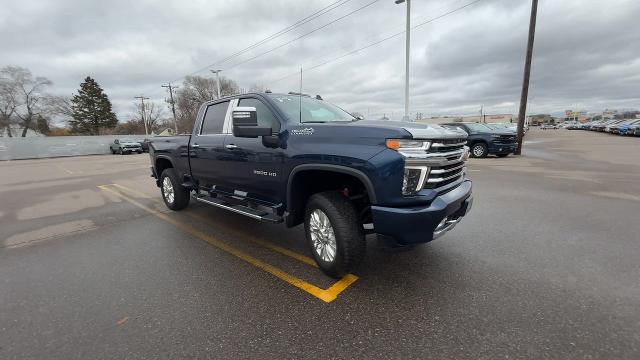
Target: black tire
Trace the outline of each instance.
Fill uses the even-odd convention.
[[[354,204],[340,193],[333,190],[312,195],[308,200],[305,212],[305,230],[307,241],[316,262],[324,273],[334,278],[340,278],[350,272],[361,262],[366,250],[365,235]],[[311,228],[312,214],[319,214],[316,210],[322,212],[328,218],[331,229],[335,239],[335,253],[333,259],[329,261],[323,259],[314,245]]]
[[[502,158],[506,157],[510,154],[509,153],[505,153],[503,154],[496,154],[497,157]]]
[[[481,142],[480,143],[476,143],[472,145],[471,150],[471,156],[475,158],[485,158],[488,154],[488,150],[487,145]]]
[[[170,209],[176,211],[183,209],[189,204],[190,198],[190,192],[180,184],[178,175],[174,168],[167,168],[162,173],[160,177],[160,189],[165,205]],[[170,201],[171,199],[169,192],[165,193],[166,191],[164,184],[166,178],[169,181],[173,190],[173,201]]]
[[[144,151],[140,150],[136,152],[139,154],[142,154],[143,152]]]
[[[116,153],[114,149],[113,151],[113,148],[110,148],[111,153],[114,154]]]

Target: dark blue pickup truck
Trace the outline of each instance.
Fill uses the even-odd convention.
[[[200,108],[192,135],[153,139],[150,145],[152,172],[166,204],[171,210],[179,210],[187,206],[191,199],[263,221],[275,223],[284,222],[289,228],[304,223],[307,241],[320,268],[329,276],[340,277],[353,269],[365,254],[365,233],[376,233],[393,239],[402,246],[428,242],[451,230],[468,212],[472,206],[471,183],[464,171],[469,152],[466,142],[466,133],[432,125],[383,121],[370,121],[357,118],[320,98],[299,94],[256,93],[239,95],[207,102]]]

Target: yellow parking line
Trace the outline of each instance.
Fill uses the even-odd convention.
[[[243,236],[243,238],[248,240],[263,247],[265,247],[271,250],[292,258],[313,267],[318,268],[317,262],[311,258],[274,244],[260,240]],[[128,192],[147,198],[152,198],[156,203],[160,204],[162,203],[148,195],[134,189],[115,183],[112,184],[126,192]],[[211,219],[194,212],[187,211],[183,213],[193,218],[206,222],[211,221]],[[236,235],[240,235],[238,232],[225,226],[221,226],[225,231],[232,232]]]
[[[150,208],[123,194],[108,187],[108,185],[97,186],[102,190],[109,192],[123,199],[153,215],[177,227],[183,231],[245,261],[254,266],[259,268],[304,291],[326,302],[331,302],[336,299],[338,295],[359,278],[356,275],[348,274],[329,288],[325,290],[285,272],[280,269],[251,256],[219,240],[192,227],[182,223],[161,212]]]

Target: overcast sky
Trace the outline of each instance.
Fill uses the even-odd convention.
[[[96,79],[108,93],[121,120],[133,110],[133,96],[141,94],[161,102],[167,93],[160,85],[169,81],[181,82],[182,77],[228,56],[284,28],[330,4],[336,0],[116,1],[30,1],[0,0],[0,66],[16,65],[28,68],[36,75],[48,77],[55,83],[50,92],[70,96],[87,75]],[[451,114],[476,114],[483,105],[486,113],[516,113],[519,101],[531,0],[482,0],[475,4],[413,30],[411,37],[411,111],[428,115]],[[640,0],[540,0],[530,93],[530,112],[557,112],[566,109],[640,108]],[[279,93],[299,89],[299,68],[308,69],[403,30],[405,22],[405,4],[396,5],[393,0],[379,0],[368,6],[374,0],[347,0],[345,4],[290,32],[227,62],[213,65],[246,89],[256,83]],[[349,110],[377,116],[383,113],[399,115],[404,105],[404,35],[303,73],[303,91],[323,97]],[[412,0],[412,24],[418,24],[467,4],[473,0]],[[237,64],[276,47],[361,7],[363,9],[286,46],[242,64]],[[207,70],[198,75],[210,76]]]

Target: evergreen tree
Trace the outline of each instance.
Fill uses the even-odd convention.
[[[117,119],[115,114],[112,110],[112,106],[110,101],[97,82],[89,76],[81,84],[77,94],[71,99],[72,107],[72,118],[69,122],[73,131],[86,134],[95,135],[99,135],[100,129],[105,128],[114,128],[117,124]]]

